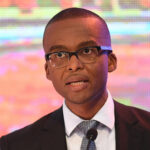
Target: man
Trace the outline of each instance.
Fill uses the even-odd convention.
[[[101,150],[150,150],[150,113],[139,109],[122,105],[114,101],[113,100],[106,86],[107,80],[107,73],[116,70],[117,59],[111,48],[111,41],[109,31],[105,22],[102,18],[90,11],[80,8],[70,8],[60,12],[49,21],[46,27],[43,40],[43,44],[45,52],[46,63],[45,64],[46,75],[49,80],[51,80],[57,92],[63,96],[65,100],[62,107],[54,112],[44,117],[32,124],[18,131],[2,137],[0,141],[0,146],[1,150],[71,150],[90,149],[92,144],[94,149]],[[88,122],[94,122],[92,128],[83,132]],[[96,133],[98,134],[96,138]]]

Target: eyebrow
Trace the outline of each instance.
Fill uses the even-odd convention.
[[[66,49],[68,48],[62,45],[54,45],[52,46],[51,46],[49,50],[52,51],[59,49]]]
[[[79,48],[89,46],[96,46],[97,44],[95,41],[91,40],[87,41],[85,41],[80,43],[78,46]]]
[[[77,47],[80,48],[90,46],[94,46],[92,45],[96,46],[97,45],[95,41],[91,40],[87,41],[86,41],[79,43]],[[51,51],[49,52],[51,52],[58,49],[61,50],[59,49],[63,49],[67,50],[68,48],[66,46],[62,45],[55,45],[51,46],[49,50]]]

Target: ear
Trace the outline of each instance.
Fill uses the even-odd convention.
[[[44,67],[45,67],[46,76],[48,80],[51,80],[49,67],[47,62],[46,62]]]
[[[117,67],[117,58],[114,53],[110,53],[109,55],[108,53],[108,72],[113,72]]]

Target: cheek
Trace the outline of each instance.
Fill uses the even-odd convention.
[[[103,61],[96,63],[94,68],[94,66],[90,69],[92,69],[91,72],[94,84],[95,86],[99,85],[97,86],[105,86],[105,85],[107,81],[108,67],[108,65],[107,61]]]
[[[59,70],[54,70],[56,71],[52,71],[51,74],[51,80],[53,84],[54,87],[59,94],[61,94],[61,92],[64,88],[63,75],[64,74],[63,71]]]
[[[102,55],[102,59],[99,61],[98,66],[99,72],[104,75],[107,75],[108,71],[108,59],[107,55]]]
[[[91,68],[93,73],[94,73],[95,76],[104,77],[105,77],[106,74],[107,76],[108,68],[108,62],[106,61],[99,61],[95,64],[96,65],[91,67],[93,68]]]
[[[51,80],[55,86],[55,84],[57,85],[58,84],[58,85],[62,83],[59,82],[61,81],[61,73],[58,72],[51,72]],[[58,83],[59,83],[59,84]]]

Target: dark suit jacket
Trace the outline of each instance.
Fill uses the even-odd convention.
[[[61,108],[56,111],[44,117],[32,124],[20,130],[14,132],[8,135],[4,136],[0,139],[0,144],[1,150],[67,150],[65,135],[64,122],[63,117],[62,108]],[[136,108],[130,107],[125,106],[116,102],[115,103],[115,113],[116,141],[116,150],[150,150],[150,113],[147,112]]]

